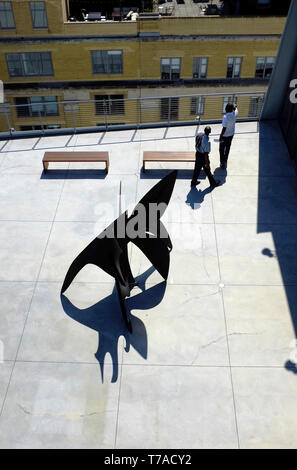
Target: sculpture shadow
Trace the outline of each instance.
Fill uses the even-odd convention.
[[[98,348],[95,356],[99,363],[100,367],[102,383],[104,382],[104,363],[106,354],[109,353],[111,357],[113,369],[111,382],[116,382],[118,378],[118,342],[120,337],[123,336],[125,340],[125,351],[129,352],[131,345],[145,360],[147,357],[147,335],[145,326],[141,320],[135,316],[131,314],[131,310],[144,310],[153,308],[161,302],[164,296],[166,288],[166,280],[147,289],[145,287],[145,281],[154,270],[153,266],[144,273],[136,278],[136,280],[141,291],[140,293],[126,299],[126,309],[129,314],[133,328],[133,334],[130,334],[123,318],[115,285],[112,293],[95,304],[85,309],[81,309],[77,307],[63,294],[61,294],[61,301],[63,309],[68,316],[87,327],[92,329],[98,332]]]
[[[150,169],[147,168],[144,173],[142,168],[140,174],[140,179],[150,180],[151,179],[158,180],[156,179],[161,179],[168,175],[173,170],[171,169],[150,168]],[[177,175],[176,179],[179,180],[191,180],[192,178],[193,172],[193,168],[191,169],[178,169],[177,171]],[[201,172],[200,178],[205,179],[206,177],[204,172]]]

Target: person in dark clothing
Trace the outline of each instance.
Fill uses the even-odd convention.
[[[211,145],[209,141],[209,134],[211,133],[211,129],[208,125],[204,130],[204,134],[202,138],[196,137],[196,156],[195,167],[194,169],[191,184],[191,188],[199,184],[198,178],[202,168],[203,168],[209,181],[211,187],[215,187],[219,185],[220,181],[214,179],[210,169],[210,165],[209,154],[211,150]]]

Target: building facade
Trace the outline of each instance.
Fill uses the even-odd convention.
[[[274,65],[286,17],[191,17],[148,15],[128,21],[107,20],[93,21],[71,21],[67,15],[67,4],[66,0],[28,1],[23,0],[5,1],[0,0],[0,77],[4,85],[4,101],[0,115],[0,132],[12,128],[19,130],[39,129],[41,124],[47,128],[100,126],[105,123],[124,124],[132,123],[137,115],[141,122],[156,122],[170,120],[193,120],[198,114],[203,120],[214,119],[222,114],[226,102],[237,100],[247,117],[253,117],[261,103],[259,95],[252,96],[253,92],[266,91]],[[239,92],[249,92],[249,99],[235,95]],[[76,114],[73,100],[83,104]],[[219,99],[208,94],[227,93]]]

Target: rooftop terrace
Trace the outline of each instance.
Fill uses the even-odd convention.
[[[70,2],[68,15],[70,20],[87,21],[102,21],[102,16],[104,21],[112,20],[121,21],[126,20],[131,21],[132,17],[126,15],[131,11],[136,11],[141,14],[144,13],[149,15],[150,13],[159,14],[162,16],[192,17],[208,15],[221,14],[223,1],[219,0],[206,1],[190,0],[173,0],[171,1],[161,0],[157,2],[147,1],[146,3],[135,0],[131,1],[113,2],[102,1],[98,3],[86,2],[82,1],[76,2]],[[88,12],[94,12],[95,10],[100,12],[101,15],[94,15],[88,18]]]
[[[171,165],[155,164],[144,175],[141,171],[143,150],[192,150],[197,126],[134,130],[1,141],[0,154],[0,306],[0,336],[4,357],[0,367],[0,448],[296,448],[296,402],[297,258],[296,249],[297,177],[277,123],[238,123],[226,171],[220,169],[217,140],[221,125],[212,125],[211,168],[223,185],[211,191],[204,177],[197,189],[189,189],[193,165],[181,164],[172,198],[163,219],[173,241],[169,279],[166,286],[137,248],[131,247],[130,255],[132,270],[140,283],[126,303],[131,312],[133,335],[124,328],[112,278],[93,266],[85,267],[60,301],[61,284],[71,261],[117,215],[119,186],[122,181],[123,207],[134,203],[167,172]],[[48,173],[43,175],[41,159],[46,149],[75,150],[107,150],[110,154],[110,171],[108,175],[93,164],[52,164]]]

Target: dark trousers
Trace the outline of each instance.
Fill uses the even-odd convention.
[[[229,136],[231,137],[222,137],[222,142],[221,142],[219,147],[220,159],[220,163],[222,164],[227,162],[233,137],[234,136]]]
[[[192,183],[196,183],[197,181],[202,168],[203,168],[205,173],[209,180],[210,185],[214,185],[215,184],[215,180],[210,170],[210,168],[205,167],[205,161],[204,156],[201,152],[196,152],[196,158],[195,165],[192,178]]]

